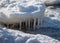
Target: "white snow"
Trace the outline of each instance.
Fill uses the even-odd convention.
[[[6,22],[11,22],[10,19],[12,17],[13,19],[12,20],[16,18],[13,18],[13,17],[17,17],[17,19],[18,19],[18,17],[20,17],[20,15],[24,14],[25,15],[27,14],[28,15],[28,14],[35,14],[36,13],[37,14],[36,12],[39,12],[38,16],[40,14],[40,15],[43,14],[44,11],[45,11],[45,18],[44,18],[44,23],[43,23],[43,26],[45,26],[45,27],[57,27],[57,28],[60,28],[60,13],[53,11],[49,9],[46,9],[46,11],[45,11],[45,5],[40,0],[0,0],[0,22],[4,22],[5,24]],[[60,41],[58,39],[56,39],[47,35],[42,35],[42,34],[28,34],[28,33],[24,33],[25,32],[17,31],[17,30],[11,30],[11,29],[2,28],[0,27],[0,43],[60,43]],[[49,34],[50,31],[48,33]],[[51,33],[53,35],[53,33]],[[55,34],[57,34],[56,32]],[[15,20],[18,21],[18,20]],[[19,16],[17,17],[17,16]],[[14,13],[13,13],[14,12]],[[30,15],[29,15],[30,16]],[[9,20],[8,20],[9,19]],[[52,30],[51,30],[52,31]],[[60,30],[59,31],[60,31]],[[40,32],[40,31],[39,31]],[[37,33],[37,32],[36,33]]]
[[[35,34],[28,34],[20,31],[7,29],[5,28],[1,28],[0,26],[0,43],[60,43],[60,41],[57,40],[46,35],[39,34],[33,35]]]
[[[41,43],[40,40],[39,40],[36,38],[31,38],[27,40],[26,43]]]
[[[47,8],[45,12],[45,16],[43,26],[46,27],[53,27],[60,28],[60,13],[57,12],[53,10]]]
[[[3,18],[3,21],[1,20],[0,21],[2,21],[2,22],[5,21],[4,23],[9,23],[14,22],[12,23],[17,22],[19,22],[19,20],[23,20],[23,18],[28,18],[26,19],[34,17],[37,16],[35,17],[40,17],[40,16],[45,14],[42,12],[44,12],[46,7],[42,1],[38,0],[24,0],[26,1],[22,0],[18,1],[19,0],[12,0],[14,1],[10,0],[2,0],[0,4],[0,14],[5,15],[3,16],[2,17],[2,18],[0,16],[0,20],[1,19]],[[15,20],[14,21],[14,19],[15,19]]]

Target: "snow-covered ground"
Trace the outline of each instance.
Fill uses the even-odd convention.
[[[51,9],[49,9],[47,8],[45,12],[45,16],[43,24],[45,27],[53,27],[60,28],[60,13]]]
[[[47,25],[48,28],[42,28],[38,29],[34,31],[29,31],[26,33],[25,33],[21,31],[15,30],[5,28],[1,28],[0,26],[0,43],[60,43],[60,34],[59,36],[60,32],[60,28],[59,30],[60,26],[59,22],[60,24],[59,13],[54,11],[53,11],[49,9],[46,9],[44,21],[43,20],[44,23],[42,24],[46,27]],[[53,27],[51,28],[48,27]],[[53,13],[52,14],[52,12],[53,12]],[[47,14],[49,15],[46,15]]]
[[[0,43],[60,43],[60,41],[56,39],[52,38],[54,37],[50,37],[47,35],[39,34],[33,35],[35,34],[31,34],[25,33],[20,31],[14,30],[3,28],[0,27]]]
[[[46,9],[46,11],[45,11],[45,17],[44,17],[43,25],[45,28],[41,28],[34,31],[27,31],[27,33],[25,33],[21,31],[18,31],[18,30],[7,29],[7,28],[0,27],[0,43],[60,43],[60,35],[59,35],[60,34],[60,13],[57,12],[53,10],[50,9]],[[2,1],[0,1],[0,9],[2,9],[4,13],[4,8],[6,8],[8,5],[10,8],[9,9],[11,8],[12,9],[11,7],[13,7],[14,11],[13,12],[17,12],[19,9],[17,9],[15,8],[16,6],[15,5],[18,4],[20,1],[22,4],[23,0],[21,0],[19,1],[19,0],[2,0]],[[32,5],[34,3],[36,4],[36,3],[40,3],[40,1],[39,0],[33,1],[32,0],[26,0],[26,1],[25,0],[23,4],[28,1],[29,1],[27,6]],[[7,21],[5,20],[6,19],[6,16],[3,17],[4,18],[4,20],[1,19],[2,18],[1,16],[1,13],[0,13],[0,19],[1,21]],[[19,10],[24,11],[23,7],[22,9]],[[2,13],[2,16],[3,16],[3,13]],[[31,4],[29,3],[32,2]],[[38,6],[39,4],[37,4]],[[41,7],[42,9],[43,7]],[[47,29],[46,27],[48,27]],[[24,6],[27,7],[24,5]],[[1,12],[1,10],[0,11]],[[11,4],[12,3],[12,4]],[[14,5],[14,6],[13,5]],[[15,7],[14,6],[15,6]],[[39,7],[39,6],[38,7]],[[15,9],[14,8],[15,8]],[[28,8],[29,9],[29,8]],[[5,9],[6,10],[6,9]],[[31,10],[31,9],[30,9]],[[9,10],[8,11],[9,11]],[[26,10],[25,10],[26,11]],[[5,12],[6,13],[6,12]],[[29,12],[30,13],[30,12]],[[8,13],[7,13],[8,14]],[[5,17],[5,18],[4,18]],[[51,27],[51,28],[50,28]]]

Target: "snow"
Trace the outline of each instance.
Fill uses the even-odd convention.
[[[47,8],[45,12],[45,16],[43,26],[46,27],[53,27],[60,28],[60,13],[53,10]]]
[[[60,0],[42,0],[45,4],[49,6],[52,5],[54,5],[52,6],[56,5],[60,4]]]
[[[3,28],[0,27],[0,42],[3,43],[60,43],[60,41],[50,37],[46,35],[38,34],[34,35],[36,34],[28,34],[20,31],[14,30]]]
[[[26,43],[41,43],[38,39],[34,38],[31,38],[27,40]]]
[[[60,13],[56,12],[56,11],[53,11],[49,9],[46,9],[46,11],[45,11],[46,6],[44,5],[44,3],[39,0],[0,0],[0,22],[8,23],[8,22],[11,22],[11,20],[13,21],[15,21],[14,19],[15,19],[16,16],[17,18],[20,17],[21,15],[26,15],[27,16],[27,15],[30,16],[31,14],[37,14],[38,13],[38,16],[39,16],[39,13],[40,15],[44,13],[44,11],[45,11],[45,17],[44,17],[44,22],[43,22],[43,25],[44,27],[56,27],[56,28],[60,28]],[[60,30],[57,29],[57,30],[54,30],[54,31],[57,31],[57,32],[53,32],[53,29],[51,30],[49,28],[47,29],[46,32],[42,30],[41,31],[40,30],[38,31],[37,29],[36,32],[34,31],[34,32],[30,32],[30,33],[34,33],[35,32],[35,33],[37,33],[37,34],[29,34],[29,33],[25,33],[21,31],[18,31],[18,30],[12,30],[12,29],[8,29],[4,27],[4,28],[0,27],[0,43],[60,43],[60,41],[57,38],[51,37],[49,35],[56,35],[57,34],[59,35],[60,34]],[[44,34],[40,34],[40,31],[42,33],[44,32]],[[48,35],[44,35],[44,34],[48,34]],[[19,19],[18,20],[15,20],[18,21]],[[49,32],[51,32],[50,34]],[[57,37],[57,36],[54,36]],[[49,31],[48,30],[49,29]],[[18,16],[18,17],[17,16]],[[24,16],[23,16],[24,17]],[[10,19],[11,18],[11,19]],[[13,18],[13,19],[12,18]],[[9,20],[8,19],[9,19]],[[58,30],[58,31],[57,31]],[[47,31],[48,31],[48,32]],[[59,37],[58,37],[59,38]]]
[[[20,20],[24,20],[22,18],[30,18],[36,16],[37,17],[39,16],[39,17],[44,14],[43,12],[44,12],[46,7],[42,1],[39,0],[26,0],[24,1],[24,0],[20,0],[20,1],[19,0],[14,0],[12,1],[12,0],[2,0],[2,1],[0,1],[1,3],[0,3],[0,14],[4,15],[4,17],[2,16],[2,18],[0,17],[0,19],[2,19],[3,18],[3,21],[1,20],[0,21],[2,21],[2,22],[5,21],[4,23],[11,23],[11,22],[15,22],[16,21],[16,22],[19,22],[19,18]],[[4,18],[6,18],[4,19]],[[15,20],[14,20],[15,19]]]

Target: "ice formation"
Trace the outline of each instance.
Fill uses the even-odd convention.
[[[8,24],[20,23],[21,26],[21,22],[24,21],[29,21],[31,19],[35,20],[34,21],[34,29],[36,26],[36,19],[38,19],[38,27],[40,23],[41,24],[44,16],[45,6],[43,2],[39,0],[24,0],[26,1],[22,0],[18,1],[20,0],[16,1],[16,0],[11,1],[13,0],[2,0],[0,6],[1,10],[0,8],[0,22],[2,22]],[[29,23],[28,23],[29,25],[31,24]]]

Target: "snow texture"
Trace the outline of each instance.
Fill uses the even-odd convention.
[[[40,0],[34,0],[32,1],[32,0],[26,0],[25,2],[24,0],[0,0],[0,22],[4,22],[5,24],[6,22],[11,22],[10,18],[12,18],[14,16],[14,17],[17,17],[18,16],[20,17],[19,15],[25,14],[24,15],[27,14],[28,15],[28,14],[35,14],[36,12],[39,12],[41,15],[44,11],[45,10],[45,5]],[[37,34],[36,35],[35,34],[28,34],[28,33],[24,33],[25,32],[17,31],[17,30],[11,30],[11,29],[2,28],[0,27],[0,43],[60,43],[60,41],[52,37],[51,37],[47,35]],[[47,26],[47,27],[50,27],[51,26],[51,27],[57,27],[60,28],[60,14],[58,12],[53,11],[49,9],[46,9],[46,12],[45,13],[44,23],[43,23],[43,26],[45,26],[46,27]],[[58,30],[58,31],[56,30],[58,32],[59,31],[59,34],[55,32],[55,33],[53,32],[53,30],[49,30],[49,32],[47,32],[48,30],[46,30],[46,32],[42,30],[42,31],[39,30],[39,32],[41,32],[42,33],[42,31],[46,34],[46,33],[49,34],[49,32],[51,32],[50,34],[52,35],[58,34],[58,35],[60,34],[60,30]],[[38,31],[36,32],[37,33]],[[27,9],[27,10],[26,9]],[[14,13],[13,12],[14,12]],[[47,14],[48,14],[48,15]],[[14,15],[15,15],[15,16]],[[29,15],[30,16],[30,15]],[[14,18],[15,19],[15,18]],[[9,20],[8,20],[9,19]],[[13,19],[12,19],[13,20]],[[17,20],[16,20],[17,21]],[[55,31],[55,30],[54,30]],[[52,31],[52,32],[51,31]],[[54,33],[54,34],[53,33]],[[59,37],[60,37],[60,36]]]
[[[60,4],[60,0],[42,0],[45,4],[50,5],[56,5]]]
[[[47,8],[45,12],[45,16],[43,26],[46,27],[53,27],[60,28],[60,13],[57,12],[53,10]]]
[[[20,31],[7,29],[5,28],[1,28],[0,26],[0,43],[60,43],[60,41],[57,40],[46,35],[39,34],[33,35],[35,34],[28,34]]]
[[[28,18],[35,17],[33,16],[39,17],[44,14],[45,8],[46,7],[42,1],[38,0],[3,0],[1,1],[0,2],[1,2],[0,5],[0,21],[4,22],[5,23],[18,22],[20,21],[18,20],[24,20],[21,18]],[[1,21],[1,19],[2,19],[2,20]],[[14,21],[14,19],[15,19],[15,20]]]

